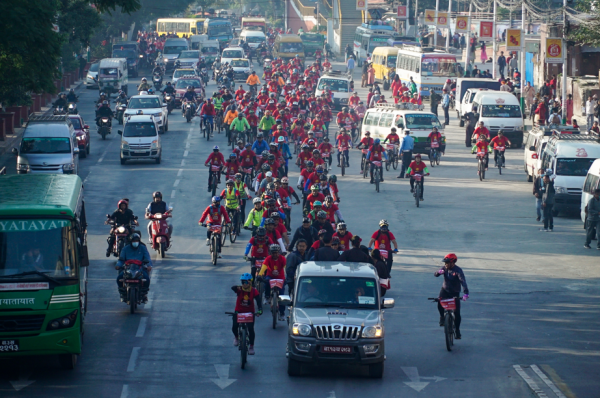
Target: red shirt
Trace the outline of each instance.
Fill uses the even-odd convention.
[[[323,154],[329,153],[329,156],[331,153],[333,148],[331,144],[327,142],[322,142],[319,146],[318,148],[322,156],[327,156]]]
[[[256,158],[256,154],[250,149],[245,149],[240,153],[241,165],[241,166],[246,168],[251,167],[253,167],[254,163],[254,159]]]
[[[228,160],[225,164],[225,171],[227,179],[232,178],[240,171],[240,167],[238,161],[237,163],[237,160],[232,162]]]
[[[358,105],[360,98],[358,96],[354,96],[354,95],[350,97],[349,101],[349,105]]]
[[[360,144],[362,144],[362,146],[368,149],[369,148],[373,145],[374,139],[369,137],[365,137],[361,139]]]
[[[411,175],[418,174],[423,174],[426,167],[427,167],[425,162],[423,161],[421,161],[418,165],[416,161],[412,161],[409,166],[411,170]]]
[[[249,242],[252,246],[251,253],[251,257],[256,258],[262,259],[267,258],[269,245],[274,243],[271,238],[267,236],[266,239],[262,239],[259,241],[256,237],[252,237]]]
[[[508,143],[508,138],[504,136],[502,137],[496,136],[491,140],[490,145],[493,144],[494,149],[498,147],[506,147]]]
[[[350,147],[351,136],[346,134],[339,134],[336,139],[338,143],[338,147]]]
[[[372,239],[375,239],[374,246],[375,250],[376,249],[391,251],[391,241],[395,239],[394,235],[390,232],[374,231],[376,232],[372,235]]]
[[[284,224],[280,221],[276,226],[275,229],[282,237],[285,235],[287,235],[287,229]]]
[[[383,152],[385,151],[382,145],[378,145],[376,148],[373,144],[369,149],[370,155],[368,160],[371,161],[381,161],[383,156]]]
[[[247,117],[246,118],[248,122],[251,127],[257,127],[259,122],[258,118],[255,113],[249,113]]]
[[[489,130],[485,127],[481,128],[483,127],[477,126],[479,127],[476,127],[473,133],[473,134],[477,139],[480,134],[484,134],[488,139],[489,141],[490,135]]]
[[[310,204],[311,210],[313,207],[314,202],[319,201],[324,202],[325,196],[321,193],[320,192],[316,194],[316,195],[311,192],[311,194],[307,195],[306,201],[307,200]]]
[[[285,279],[285,272],[286,260],[284,256],[280,255],[275,261],[271,256],[266,257],[263,263],[263,267],[267,267],[265,274],[272,279]]]
[[[223,166],[225,162],[223,154],[219,152],[212,152],[208,157],[206,161],[205,160],[205,165],[211,164],[212,165],[216,165]]]
[[[335,212],[339,210],[339,207],[334,203],[329,207],[327,207],[324,203],[322,209],[322,210],[326,212],[328,216],[328,220],[332,223],[335,223]]]
[[[214,105],[206,103],[202,106],[200,114],[202,115],[206,115],[215,116],[215,114],[216,114]]]
[[[384,141],[387,141],[392,144],[399,144],[400,139],[397,133],[392,133],[388,134]]]
[[[235,310],[235,312],[242,313],[255,313],[254,301],[256,297],[259,297],[259,293],[256,288],[251,288],[251,290],[247,292],[240,287],[239,286],[236,293],[237,295]]]
[[[346,251],[350,250],[351,246],[350,242],[353,236],[354,235],[347,231],[346,232],[344,236],[341,235],[337,232],[333,234],[333,237],[337,237],[340,240],[339,249],[343,251]]]
[[[308,151],[302,151],[298,156],[301,162],[301,168],[305,168],[306,166],[306,162],[310,160],[312,157],[312,153]]]
[[[431,132],[428,137],[429,138],[431,142],[437,142],[437,141],[441,142],[442,140],[442,136],[440,132]]]
[[[232,222],[231,221],[227,212],[224,205],[217,208],[211,205],[210,205],[203,212],[199,222],[202,223],[206,220],[207,224],[217,225],[221,225],[222,217],[228,223]]]

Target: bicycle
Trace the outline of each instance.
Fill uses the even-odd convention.
[[[236,316],[238,325],[238,334],[239,344],[238,349],[240,350],[241,358],[241,368],[244,369],[247,362],[248,349],[249,345],[249,333],[247,325],[249,323],[254,323],[254,313],[247,313],[225,312],[225,314],[232,316]]]
[[[386,144],[386,148],[388,152],[388,161],[386,164],[386,170],[389,171],[391,166],[396,170],[398,166],[399,160],[397,148],[398,146],[395,144]]]
[[[372,163],[374,167],[373,174],[373,178],[375,186],[376,192],[380,192],[380,185],[381,175],[382,161],[376,161],[374,160],[370,163]]]
[[[478,174],[481,182],[484,178],[485,180],[485,175],[486,157],[486,153],[484,152],[477,152],[478,166]]]
[[[428,298],[428,299],[440,304],[444,310],[444,328],[446,347],[448,351],[451,351],[454,343],[454,339],[456,334],[455,319],[454,311],[456,310],[456,300],[460,300],[461,296],[457,298],[444,299],[438,298]]]
[[[430,149],[429,158],[431,166],[434,167],[440,164],[441,157],[441,153],[439,149],[439,143],[436,141],[432,142],[431,141]]]
[[[503,146],[494,148],[498,151],[498,153],[496,157],[496,161],[500,176],[502,173],[502,167],[505,167],[505,155],[504,157],[505,147]]]
[[[415,182],[414,194],[413,194],[415,198],[416,207],[420,207],[420,203],[422,195],[422,177],[424,177],[420,174],[415,174],[412,176]]]
[[[221,166],[215,165],[211,165],[209,181],[209,185],[211,193],[211,196],[215,196],[218,184],[220,172],[221,170]]]
[[[279,309],[279,289],[282,289],[284,285],[284,279],[269,279],[268,281],[270,285],[271,289],[270,307],[272,316],[272,328],[275,329],[278,321]]]
[[[239,229],[239,209],[229,209],[228,207],[227,211],[231,220],[232,226],[229,230],[229,238],[231,243],[235,243],[236,239],[239,234],[238,227]]]
[[[367,178],[368,174],[368,167],[369,163],[366,157],[367,153],[368,153],[368,149],[361,149],[362,153],[361,164],[361,168],[363,176],[363,178]]]
[[[211,260],[213,265],[217,265],[218,256],[222,246],[221,239],[222,229],[222,225],[210,225],[206,227],[209,228],[211,232],[210,246]]]
[[[213,124],[211,121],[210,123],[208,118],[204,118],[202,122],[201,129],[203,133],[203,137],[206,137],[207,141],[209,141],[211,134],[212,136],[213,128]]]
[[[218,111],[215,120],[215,129],[217,129],[218,133],[219,134],[220,134],[223,128],[223,116],[221,111]]]
[[[339,149],[338,150],[341,155],[340,154],[340,159],[341,175],[344,176],[346,167],[349,167],[349,162],[348,158],[346,154],[346,151],[348,151],[348,147],[346,146],[341,146],[337,148]]]

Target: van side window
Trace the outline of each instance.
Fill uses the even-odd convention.
[[[549,155],[548,151],[544,151],[544,152],[542,155],[542,169],[545,170],[549,168],[551,160],[550,157],[550,153]]]
[[[383,113],[379,121],[379,126],[384,127],[390,127],[392,126],[393,114],[391,113]]]
[[[600,179],[600,177],[596,175],[590,174],[588,174],[583,187],[584,192],[591,194],[593,194],[593,191],[598,187],[598,183]]]
[[[378,125],[378,122],[381,114],[377,112],[368,112],[364,122],[365,125],[375,126]]]
[[[404,128],[404,124],[403,119],[401,115],[397,115],[394,124],[399,128]]]

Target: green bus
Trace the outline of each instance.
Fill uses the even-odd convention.
[[[40,174],[36,175],[22,175],[0,176],[0,269],[0,358],[30,355],[57,355],[63,368],[73,369],[81,352],[84,319],[87,308],[87,267],[89,263],[86,240],[86,222],[82,181],[77,175]]]

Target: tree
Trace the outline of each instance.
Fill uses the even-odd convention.
[[[576,23],[572,21],[566,24],[566,34],[568,39],[573,41],[577,44],[581,45],[600,46],[600,10],[596,1],[594,0],[580,0],[572,7],[576,10],[587,15],[579,18],[586,20],[586,23]],[[579,25],[573,28],[571,25]]]

